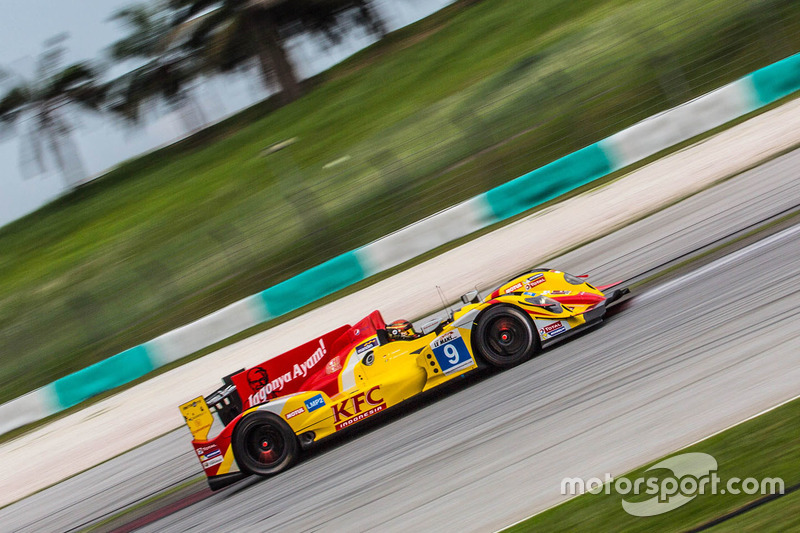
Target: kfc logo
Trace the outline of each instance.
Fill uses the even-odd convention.
[[[248,383],[253,391],[257,391],[263,388],[268,384],[269,380],[267,372],[263,368],[259,367],[254,367],[249,370],[247,374]]]
[[[385,409],[386,405],[380,391],[380,386],[376,386],[366,392],[360,393],[340,403],[333,405],[332,409],[334,417],[335,427],[336,431],[353,424]]]

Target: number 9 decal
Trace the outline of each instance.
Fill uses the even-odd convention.
[[[459,361],[459,354],[457,348],[452,343],[444,345],[444,353],[451,365],[456,365]]]
[[[469,367],[474,365],[474,361],[464,341],[459,332],[456,330],[446,333],[431,343],[431,348],[436,359],[441,372],[446,375]]]

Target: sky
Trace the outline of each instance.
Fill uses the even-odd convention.
[[[99,59],[111,43],[125,35],[125,31],[118,23],[109,21],[113,12],[132,3],[132,0],[0,0],[0,67],[29,77],[44,41],[58,34],[67,33],[65,63]],[[75,141],[90,175],[95,176],[122,161],[176,140],[185,134],[185,129],[175,113],[166,113],[136,129],[124,128],[106,117],[87,113],[73,113],[70,117],[75,127]],[[0,226],[32,211],[61,194],[64,189],[63,179],[52,172],[24,180],[19,169],[20,140],[28,128],[28,123],[21,121],[14,135],[0,136]],[[196,91],[204,112],[212,121],[225,117],[266,97],[268,93],[253,76],[233,75],[210,80],[197,86]],[[355,31],[349,38],[333,49],[322,48],[315,40],[301,38],[290,43],[291,55],[301,76],[309,76],[326,69],[371,43],[372,37]],[[376,0],[376,6],[387,22],[390,30],[396,29],[437,11],[454,0]],[[113,77],[126,71],[131,65],[120,65],[109,68],[108,74]]]

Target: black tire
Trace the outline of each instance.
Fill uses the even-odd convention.
[[[489,308],[478,319],[473,336],[473,346],[478,355],[490,365],[500,368],[508,368],[519,364],[531,358],[539,350],[539,340],[532,321],[525,312],[515,307],[502,305]]]
[[[257,411],[242,418],[237,424],[232,436],[233,453],[239,467],[244,473],[266,476],[277,474],[290,467],[296,461],[299,451],[299,446],[296,436],[287,423],[273,413],[262,411]]]

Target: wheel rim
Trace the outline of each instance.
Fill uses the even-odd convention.
[[[262,466],[270,466],[280,461],[285,453],[286,449],[286,443],[282,434],[278,429],[268,425],[261,425],[252,428],[248,433],[246,440],[247,444],[245,450],[250,459]]]
[[[502,316],[492,320],[488,325],[486,329],[486,340],[489,347],[494,353],[501,357],[513,357],[523,351],[527,348],[526,331],[523,324],[511,317]]]

